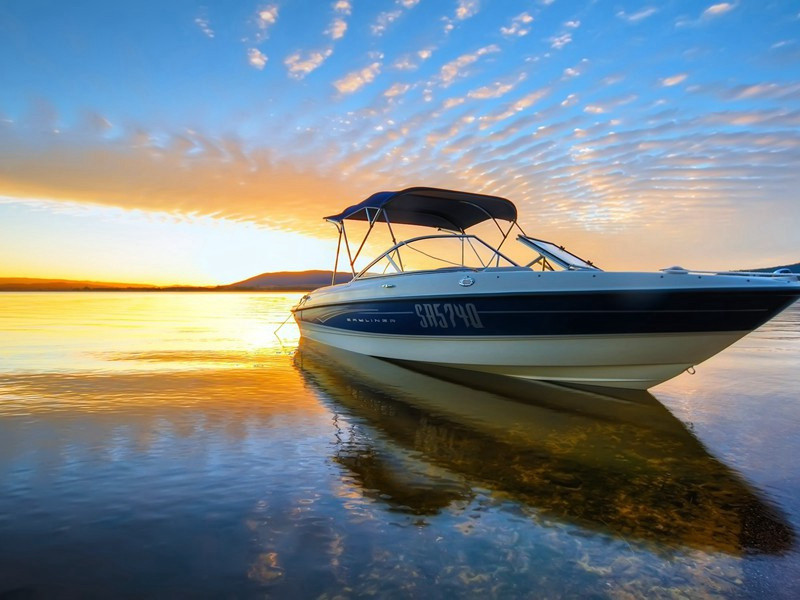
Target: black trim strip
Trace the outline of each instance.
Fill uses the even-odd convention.
[[[508,295],[482,295],[381,299],[296,308],[295,315],[299,320],[353,332],[407,335],[443,336],[516,336],[618,334],[751,331],[794,302],[800,294],[800,288],[794,294],[783,290],[763,290],[721,290],[675,291],[649,290],[645,292],[535,293]]]

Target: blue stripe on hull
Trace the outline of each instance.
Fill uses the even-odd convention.
[[[796,300],[799,294],[783,290],[735,291],[641,291],[594,293],[566,293],[526,294],[498,296],[484,295],[433,298],[427,297],[347,303],[297,309],[295,315],[298,320],[354,332],[385,334],[438,336],[517,336],[664,333],[731,331],[749,331],[761,325]]]

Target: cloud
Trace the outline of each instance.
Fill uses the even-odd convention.
[[[265,30],[277,22],[278,12],[278,5],[269,5],[259,10],[257,17],[257,24],[260,29]]]
[[[494,123],[505,120],[531,107],[545,97],[551,92],[550,88],[542,88],[529,93],[525,96],[506,105],[486,115],[480,117],[479,120],[483,129]]]
[[[377,17],[375,22],[370,27],[372,34],[378,36],[383,35],[390,25],[398,19],[407,11],[414,7],[418,4],[419,0],[396,0],[395,4],[398,8],[392,10],[381,12]]]
[[[447,99],[443,102],[442,107],[445,111],[465,103],[468,100],[487,100],[496,99],[506,95],[513,90],[516,86],[527,78],[527,74],[523,73],[515,78],[502,81],[496,81],[489,85],[479,87],[470,91],[463,97],[456,97]]]
[[[322,50],[308,52],[304,58],[300,52],[296,52],[285,58],[284,63],[287,68],[289,77],[300,80],[319,67],[333,52],[331,48],[327,48]]]
[[[389,89],[384,92],[384,96],[390,98],[402,95],[409,91],[413,87],[409,84],[395,83]]]
[[[624,75],[618,74],[614,74],[616,75],[611,75],[606,77],[601,80],[602,86],[610,86],[615,85],[621,82],[625,79]]]
[[[702,13],[701,18],[710,18],[714,17],[719,16],[728,12],[734,8],[734,5],[726,2],[710,5],[706,10]]]
[[[569,28],[577,29],[581,25],[581,21],[577,20],[572,20],[565,22],[564,25]]]
[[[617,17],[630,23],[637,23],[657,13],[659,9],[652,7],[646,7],[634,13],[630,14],[627,13],[623,10],[618,11],[616,14]]]
[[[800,101],[800,83],[784,84],[782,83],[767,82],[763,83],[735,86],[721,95],[731,99],[737,100],[754,99],[764,99],[787,100]]]
[[[345,15],[350,15],[352,10],[352,6],[349,0],[337,0],[333,5],[334,11]]]
[[[712,83],[708,84],[691,86],[687,91],[713,95],[727,101],[749,101],[770,100],[779,101],[783,104],[790,102],[800,102],[800,82],[763,82],[750,84],[745,83],[733,86]]]
[[[112,123],[104,116],[94,111],[85,111],[82,119],[83,125],[87,130],[93,134],[103,134],[111,130],[113,127]]]
[[[438,81],[441,87],[447,87],[453,83],[456,79],[464,76],[463,69],[468,66],[476,62],[483,56],[494,53],[499,52],[500,48],[493,44],[479,49],[472,53],[462,55],[442,66],[438,77]]]
[[[331,23],[326,31],[325,29],[325,34],[329,36],[333,40],[337,40],[342,38],[347,30],[348,25],[344,19],[340,18],[335,18]]]
[[[535,20],[528,12],[524,12],[512,18],[510,25],[507,27],[501,27],[500,31],[503,36],[510,37],[519,37],[527,35],[530,31],[530,24]]]
[[[727,2],[722,2],[710,6],[703,11],[698,18],[693,20],[686,17],[679,18],[676,22],[676,27],[691,27],[700,26],[715,18],[725,14],[729,12],[735,8],[735,5]]]
[[[579,63],[573,67],[564,68],[563,75],[564,78],[570,78],[575,77],[580,75],[584,73],[584,69],[589,63],[589,59],[584,58],[579,61]]]
[[[444,141],[453,140],[460,132],[464,127],[473,123],[473,118],[469,116],[463,116],[452,122],[443,124],[443,125],[429,132],[426,138],[426,143],[432,146]]]
[[[378,15],[375,22],[370,27],[373,34],[379,36],[385,32],[389,25],[395,21],[403,14],[402,10],[397,9],[397,10],[383,12]]]
[[[278,18],[279,8],[276,4],[272,4],[264,6],[257,11],[255,18],[255,23],[257,30],[251,42],[251,43],[260,44],[268,37],[269,31],[275,24]]]
[[[269,58],[256,48],[250,48],[247,53],[248,57],[248,63],[255,68],[259,70],[263,70]]]
[[[443,103],[443,107],[446,111],[462,104],[466,102],[466,98],[462,97],[458,97],[456,98],[452,98],[446,99]]]
[[[616,108],[629,104],[637,100],[638,96],[635,94],[627,94],[629,95],[620,96],[608,99],[588,105],[584,108],[584,112],[588,114],[603,114],[612,112]]]
[[[572,42],[572,35],[569,33],[564,33],[564,34],[557,36],[552,37],[548,40],[551,42],[551,48],[559,50],[567,45]]]
[[[455,21],[462,21],[472,17],[479,12],[480,4],[478,0],[458,0],[458,3],[455,12],[452,17],[443,17],[442,21],[444,22],[444,33],[447,34],[451,32],[455,27]]]
[[[419,66],[418,62],[414,60],[412,55],[406,54],[398,58],[392,65],[392,67],[398,70],[402,70],[407,71],[416,70]]]
[[[578,101],[578,97],[575,93],[571,93],[559,104],[564,107],[574,106]]]
[[[83,131],[66,131],[59,135],[43,136],[18,128],[11,131],[0,130],[0,195],[20,200],[46,198],[54,201],[120,207],[125,209],[162,212],[178,215],[210,216],[277,227],[287,230],[330,233],[319,225],[319,217],[344,198],[370,192],[368,188],[353,190],[336,176],[324,175],[309,160],[305,165],[285,158],[262,147],[248,150],[234,137],[212,138],[193,132],[163,132],[140,130],[112,138]]]
[[[486,86],[484,86],[468,92],[467,96],[472,99],[494,99],[502,97],[514,89],[520,83],[526,79],[526,75],[524,73],[512,80],[502,81],[498,81]]]
[[[420,63],[430,58],[435,50],[435,47],[427,47],[410,54],[405,54],[399,57],[392,65],[395,69],[402,70],[415,70],[419,67]]]
[[[787,46],[794,45],[796,42],[793,40],[780,40],[780,41],[773,43],[770,47],[770,49],[778,49],[783,48]]]
[[[456,9],[455,15],[458,20],[465,20],[475,15],[480,10],[479,0],[458,0],[458,5]]]
[[[769,110],[733,111],[724,111],[711,113],[703,117],[703,122],[709,124],[718,125],[722,124],[732,126],[747,127],[757,125],[762,125],[786,128],[796,127],[800,126],[800,111],[788,111],[780,109],[771,109]]]
[[[198,16],[200,17],[195,18],[194,22],[203,33],[205,35],[209,38],[214,39],[215,35],[214,31],[210,28],[210,23],[207,17],[203,16]]]
[[[660,80],[660,85],[663,87],[671,87],[679,84],[686,80],[688,76],[686,73],[682,73],[667,77]]]
[[[372,63],[365,68],[348,73],[345,77],[334,82],[334,86],[340,94],[350,94],[355,92],[374,80],[380,72],[381,68],[381,63],[376,61]]]

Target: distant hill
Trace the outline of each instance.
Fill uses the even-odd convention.
[[[103,282],[75,280],[32,278],[0,278],[0,291],[64,291],[87,290],[120,290],[129,289],[134,290],[153,289],[157,286],[145,284],[110,282]]]
[[[794,273],[800,273],[800,263],[794,263],[794,264],[778,266],[774,267],[767,268],[745,269],[745,271],[758,272],[767,272],[771,273],[779,269],[787,268]]]
[[[283,272],[265,273],[229,285],[213,286],[187,286],[183,285],[161,286],[147,284],[35,278],[0,278],[0,291],[155,291],[246,291],[250,290],[279,291],[308,291],[331,283],[332,271],[316,270],[297,272],[287,271]],[[337,276],[337,284],[352,280],[352,273],[339,272]]]
[[[331,283],[332,272],[323,270],[310,270],[299,272],[289,271],[264,273],[245,280],[221,287],[221,289],[240,290],[294,290],[305,291],[317,288]],[[339,272],[336,279],[336,283],[343,283],[352,279],[352,274],[348,272]]]

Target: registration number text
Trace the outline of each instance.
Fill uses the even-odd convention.
[[[460,327],[473,328],[484,328],[475,305],[471,303],[422,303],[414,305],[416,314],[420,319],[419,323],[422,328],[439,328],[443,329]]]

